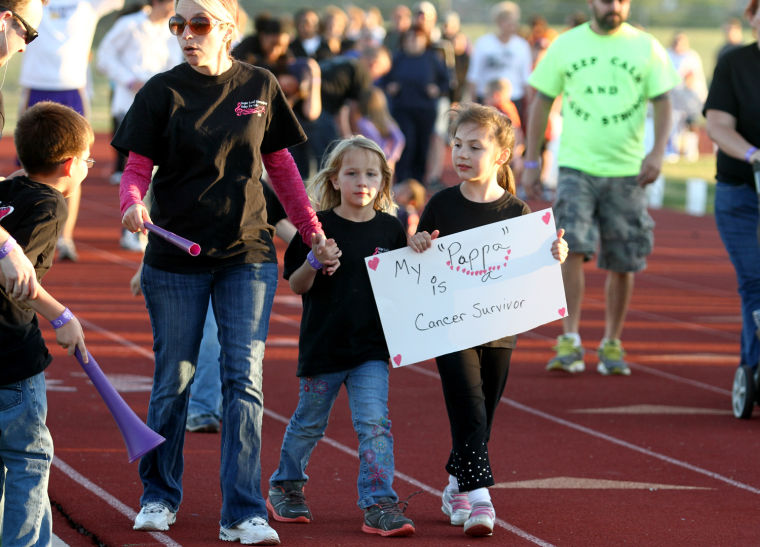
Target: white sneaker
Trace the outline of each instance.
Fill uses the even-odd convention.
[[[489,536],[492,535],[495,521],[495,511],[491,502],[476,502],[472,504],[472,510],[470,515],[464,525],[464,530],[465,534],[475,537]]]
[[[275,530],[271,528],[266,520],[261,517],[253,517],[231,528],[220,527],[219,539],[226,541],[238,541],[242,544],[267,545],[280,545],[279,537]]]
[[[172,511],[162,504],[157,502],[150,502],[143,506],[135,519],[133,530],[165,531],[168,530],[170,525],[175,523],[176,519],[176,513]]]
[[[126,230],[123,230],[120,240],[120,246],[126,250],[144,252],[147,245],[147,239],[141,232],[133,233]]]
[[[458,526],[464,525],[471,513],[471,507],[467,493],[461,493],[457,491],[450,490],[448,486],[443,490],[442,501],[442,505],[441,509],[443,513],[449,517],[451,525]]]

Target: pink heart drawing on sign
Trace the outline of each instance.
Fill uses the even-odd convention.
[[[398,354],[393,357],[393,360],[397,366],[401,364],[402,358],[401,354]]]
[[[0,219],[2,219],[13,211],[13,207],[11,206],[0,206]]]
[[[566,315],[566,310],[563,306],[561,309],[560,307],[558,311],[560,316],[563,317]]]
[[[373,271],[376,270],[379,264],[379,258],[375,257],[373,257],[368,261],[368,265]]]
[[[543,222],[548,225],[549,222],[551,218],[551,215],[548,211],[541,217]]]

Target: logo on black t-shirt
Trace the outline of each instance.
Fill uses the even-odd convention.
[[[11,205],[4,205],[0,204],[0,220],[9,215],[14,211],[14,207]]]
[[[265,101],[257,100],[252,101],[242,101],[238,103],[235,109],[236,116],[240,116],[256,114],[260,117],[266,112],[266,108],[267,104]]]

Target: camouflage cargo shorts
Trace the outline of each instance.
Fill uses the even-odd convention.
[[[637,272],[646,268],[646,257],[652,252],[654,222],[647,210],[648,202],[645,189],[639,186],[635,176],[623,177],[596,177],[571,168],[561,168],[559,173],[557,199],[553,206],[557,227],[566,229],[565,239],[568,243],[570,252],[584,254],[587,261],[591,259],[599,247],[597,264],[600,268],[618,272]]]

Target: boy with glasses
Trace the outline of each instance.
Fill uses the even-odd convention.
[[[50,321],[56,333],[56,340],[71,356],[77,348],[86,361],[87,352],[81,325],[74,315],[40,286],[35,297],[19,302],[0,289],[0,345],[3,349],[0,372],[0,459],[6,471],[0,478],[0,491],[4,490],[5,500],[0,510],[2,525],[2,544],[17,546],[50,545],[52,532],[51,511],[47,490],[53,447],[51,436],[45,424],[47,409],[44,371],[52,361],[38,324],[37,314]],[[26,174],[0,182],[0,224],[10,235],[0,247],[0,257],[21,248],[36,270],[39,281],[51,267],[56,243],[67,214],[65,197],[81,184],[94,160],[89,157],[94,135],[88,122],[70,108],[50,102],[42,102],[26,111],[18,121],[14,137],[17,152]],[[5,276],[0,271],[0,283],[5,284]]]

